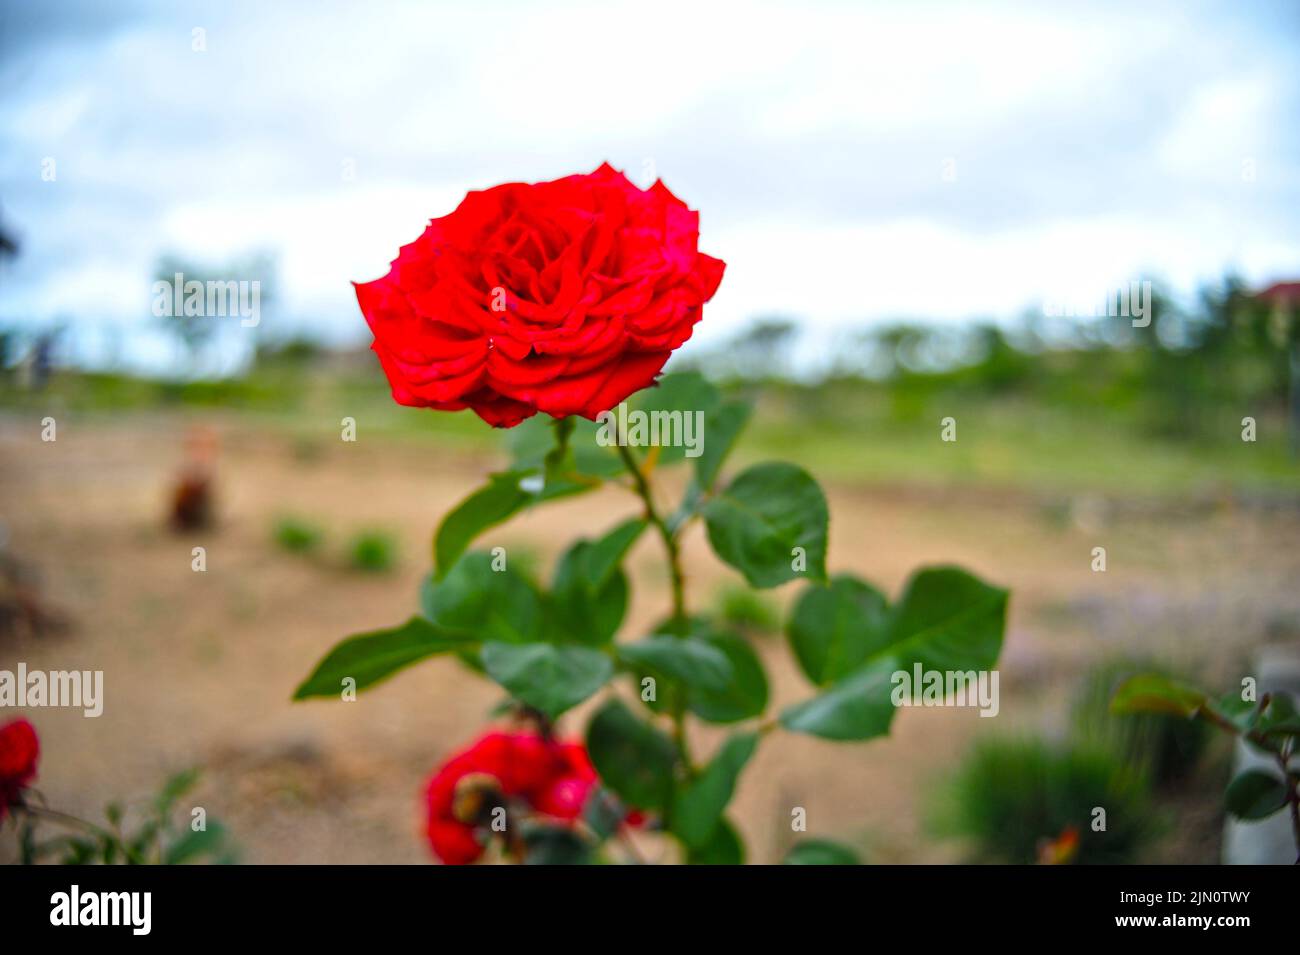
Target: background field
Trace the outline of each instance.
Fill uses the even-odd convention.
[[[444,513],[505,459],[502,437],[471,418],[394,407],[370,356],[316,356],[295,362],[268,359],[246,378],[222,383],[164,383],[103,375],[57,374],[42,392],[8,385],[0,425],[0,490],[7,550],[38,574],[40,598],[70,622],[62,633],[6,633],[0,657],[41,669],[104,669],[108,703],[98,721],[54,709],[32,714],[45,743],[40,785],[52,802],[93,817],[111,798],[139,802],[170,772],[195,764],[205,768],[199,801],[231,827],[248,862],[424,862],[419,798],[422,779],[444,756],[473,737],[502,697],[493,685],[445,659],[419,665],[346,705],[288,702],[294,685],[340,636],[404,620],[429,564],[430,532]],[[1013,591],[997,719],[980,719],[974,709],[905,710],[889,739],[853,746],[776,733],[743,777],[734,810],[754,861],[774,861],[790,840],[789,806],[807,807],[810,832],[855,844],[874,862],[970,859],[968,843],[939,837],[931,820],[957,767],[976,739],[1030,734],[1057,741],[1066,735],[1069,705],[1089,665],[1119,656],[1153,658],[1228,690],[1264,644],[1296,645],[1300,634],[1300,472],[1287,450],[1284,406],[1276,399],[1259,402],[1260,441],[1241,441],[1239,408],[1221,405],[1186,434],[1160,433],[1145,402],[1108,406],[1076,388],[1060,401],[1027,386],[999,393],[941,376],[927,381],[845,379],[804,386],[778,377],[738,384],[760,396],[759,410],[730,467],[771,456],[799,461],[824,483],[831,501],[831,569],[852,570],[896,592],[910,571],[925,563],[958,563]],[[1218,858],[1228,751],[1217,744],[1190,770],[1190,781],[1157,797],[1161,834],[1140,858],[1211,862]],[[547,572],[562,543],[636,513],[635,497],[614,486],[587,498],[531,511],[481,539]],[[217,520],[211,531],[174,532],[165,523],[170,490],[195,425],[215,429]],[[641,635],[667,604],[667,587],[655,541],[647,537],[631,553],[632,603],[622,636]],[[740,580],[713,558],[698,526],[685,545],[691,606],[715,609]],[[748,629],[772,674],[775,708],[807,695],[781,634]],[[386,573],[351,568],[348,541],[366,529],[392,538],[397,563]],[[322,538],[298,554],[276,539],[288,517]],[[958,420],[957,442],[939,441],[940,417]],[[340,441],[341,416],[356,417],[358,441]],[[41,418],[58,419],[58,441],[41,442]],[[205,545],[209,570],[192,573],[190,551]],[[1108,571],[1090,570],[1095,546],[1108,549]],[[779,610],[798,589],[789,586],[766,595]],[[681,492],[672,469],[662,472],[666,496]],[[561,722],[578,733],[585,706]],[[663,850],[647,835],[647,856]]]

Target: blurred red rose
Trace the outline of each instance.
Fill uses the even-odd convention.
[[[592,419],[653,382],[672,351],[686,341],[721,280],[725,263],[698,251],[698,216],[659,182],[643,191],[605,163],[593,173],[533,184],[512,183],[469,193],[452,214],[433,220],[417,240],[403,247],[384,278],[356,285],[359,305],[375,337],[373,345],[399,404],[454,410],[470,408],[493,426],[510,427],[540,411],[556,417],[579,415]]]
[[[6,815],[8,806],[14,802],[23,788],[35,777],[39,755],[39,741],[33,726],[25,719],[19,718],[0,727],[0,820]]]
[[[573,820],[581,815],[591,791],[596,784],[598,776],[590,763],[584,744],[579,743],[557,743],[554,749],[554,754],[559,770],[538,794],[533,805],[542,813],[564,820]]]
[[[594,782],[573,775],[556,779],[538,794],[535,805],[540,812],[564,820],[573,820],[581,815]]]
[[[466,864],[476,861],[485,850],[475,830],[487,826],[491,809],[505,801],[560,820],[571,821],[580,817],[598,778],[582,743],[546,739],[537,734],[491,731],[446,761],[431,777],[426,788],[426,834],[433,852],[446,864]]]
[[[508,796],[530,795],[545,785],[554,774],[556,757],[552,745],[536,734],[493,732],[483,737],[467,752],[483,772],[489,772],[500,780],[503,793]]]

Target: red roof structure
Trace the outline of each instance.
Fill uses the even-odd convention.
[[[1276,304],[1281,303],[1285,304],[1295,302],[1300,302],[1300,280],[1291,282],[1279,282],[1272,285],[1256,294],[1255,298]]]

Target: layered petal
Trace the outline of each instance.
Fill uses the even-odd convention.
[[[592,418],[652,383],[672,351],[684,344],[723,277],[724,262],[698,251],[699,218],[660,181],[643,191],[606,163],[593,172],[535,184],[510,183],[469,194],[451,214],[433,220],[416,240],[402,247],[385,277],[356,285],[358,302],[375,338],[373,345],[398,403],[449,410],[469,408],[494,426],[510,427],[538,412],[560,417],[574,414]]]

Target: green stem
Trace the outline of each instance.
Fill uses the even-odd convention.
[[[623,441],[619,440],[617,445],[620,456],[633,479],[636,491],[644,505],[646,519],[654,526],[663,542],[669,566],[672,592],[672,618],[674,625],[684,632],[688,620],[685,602],[685,582],[678,540],[657,508],[650,485],[634,455]],[[670,711],[673,722],[673,739],[679,761],[688,777],[694,777],[696,772],[690,754],[685,722],[685,701],[680,694],[675,694]]]
[[[559,419],[553,419],[552,423],[555,436],[555,443],[544,459],[543,471],[545,481],[549,483],[558,476],[567,456],[570,437],[574,430],[575,424],[573,417],[566,417]]]
[[[1300,794],[1296,793],[1300,786],[1300,782],[1294,774],[1288,774],[1286,778],[1290,792],[1289,798],[1293,835],[1297,848],[1298,856],[1295,865],[1300,865]]]
[[[618,441],[618,451],[627,469],[633,477],[636,492],[643,501],[646,519],[655,527],[663,542],[669,563],[672,591],[673,619],[675,623],[684,624],[687,619],[685,603],[685,584],[678,541],[655,505],[650,485],[633,454],[623,442]]]
[[[679,693],[675,696],[670,712],[673,722],[673,740],[679,759],[688,778],[693,779],[697,774],[691,755],[686,729],[685,716],[686,709],[684,694]]]
[[[101,838],[117,841],[116,835],[95,824],[63,812],[52,809],[34,806],[24,803],[20,808],[33,818],[44,819],[71,827],[80,828]]]
[[[1300,865],[1300,775],[1289,770],[1290,754],[1289,744],[1284,744],[1280,751],[1274,751],[1287,791],[1287,801],[1292,824],[1293,836],[1298,854],[1295,865]],[[1202,707],[1196,715],[1235,736],[1241,736],[1265,749],[1273,749],[1266,735],[1256,730],[1243,731],[1231,721],[1218,714],[1212,707]],[[1264,694],[1259,701],[1258,710],[1262,713],[1267,707],[1270,700],[1270,694]]]
[[[1295,864],[1300,866],[1300,774],[1289,769],[1290,757],[1290,751],[1288,746],[1284,744],[1282,751],[1276,754],[1277,761],[1287,790],[1287,801],[1292,824],[1293,836],[1296,845],[1298,856]]]
[[[29,803],[21,803],[17,807],[27,814],[29,818],[42,819],[73,828],[78,828],[117,846],[121,850],[123,857],[136,864],[142,864],[142,859],[128,848],[125,840],[120,835],[105,829],[93,823],[67,813],[45,807],[34,806]]]

